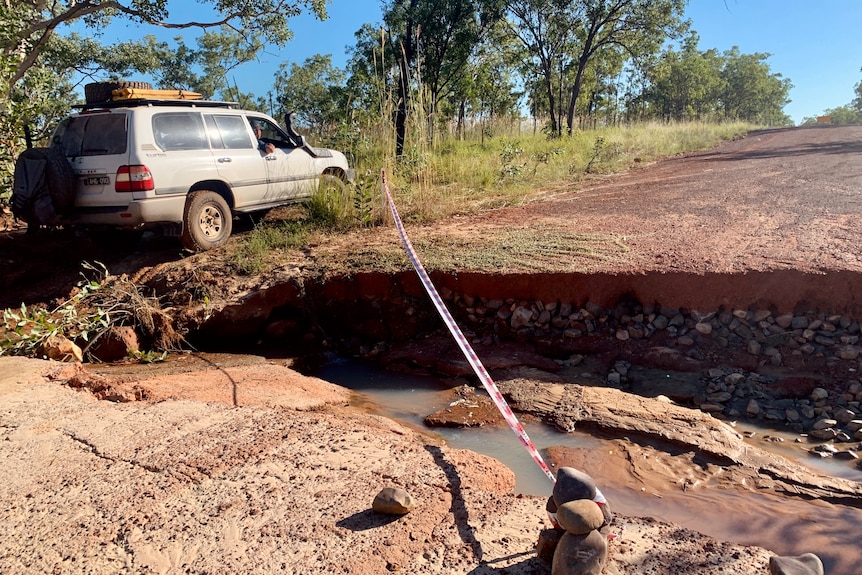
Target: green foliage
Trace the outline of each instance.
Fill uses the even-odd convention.
[[[0,53],[5,57],[16,55],[8,81],[10,87],[19,81],[38,60],[60,25],[82,19],[96,34],[113,19],[122,18],[132,22],[172,29],[202,28],[211,29],[227,26],[245,39],[249,45],[266,44],[284,45],[292,36],[286,22],[307,8],[321,20],[327,17],[326,0],[259,0],[252,2],[245,0],[202,0],[201,4],[212,6],[217,15],[210,21],[169,22],[170,17],[167,0],[136,0],[129,4],[114,2],[17,2],[0,5]]]
[[[344,71],[332,66],[331,55],[316,55],[309,58],[301,65],[282,63],[275,77],[276,100],[278,104],[278,116],[283,117],[288,112],[296,112],[297,127],[307,129],[317,137],[330,144],[338,138],[341,128],[341,139],[350,140],[349,134],[343,129],[347,124],[347,93],[345,87],[346,79]]]
[[[833,125],[839,125],[858,124],[862,123],[862,82],[858,82],[853,89],[856,96],[849,104],[825,110],[822,115],[830,117],[830,123]],[[816,123],[816,118],[804,118],[803,125],[811,125]]]
[[[822,114],[830,117],[830,123],[833,125],[845,125],[862,123],[862,111],[856,109],[849,105],[848,105],[838,107],[825,110]]]
[[[519,147],[518,142],[506,142],[500,152],[500,156],[503,164],[500,173],[500,180],[512,179],[520,176],[523,168],[528,164],[522,157],[524,152],[523,148]]]
[[[769,53],[743,54],[736,47],[723,53],[712,50],[701,51],[697,50],[698,36],[692,33],[686,40],[681,51],[669,47],[646,73],[650,84],[629,102],[633,115],[639,118],[657,118],[666,121],[711,120],[739,120],[767,125],[787,125],[790,120],[783,111],[792,84],[780,74],[773,73],[766,61]]]
[[[125,276],[120,277],[110,276],[105,266],[98,262],[94,264],[84,263],[85,272],[94,276],[82,279],[69,299],[50,309],[43,306],[27,306],[23,304],[20,309],[5,309],[0,324],[0,355],[14,355],[41,356],[44,343],[52,336],[63,336],[81,346],[86,356],[89,347],[114,326],[131,326],[140,334],[149,340],[154,349],[164,351],[174,349],[181,340],[162,311],[157,300],[143,296],[136,285],[132,284]]]
[[[152,351],[147,351],[131,350],[129,356],[140,363],[149,364],[162,362],[166,360],[168,355],[166,351],[159,353]]]
[[[27,307],[23,302],[19,310],[5,309],[0,327],[0,355],[21,355],[34,357],[41,355],[44,343],[51,337],[61,335],[72,341],[77,340],[88,342],[97,334],[107,329],[112,323],[110,312],[97,306],[93,308],[85,303],[103,288],[100,280],[85,280],[78,283],[77,294],[51,310],[37,306]],[[91,266],[91,270],[97,269]]]
[[[354,215],[354,203],[351,185],[343,182],[334,176],[323,176],[318,187],[304,206],[310,222],[317,227],[332,230],[346,229],[354,226],[356,222]]]
[[[381,186],[378,172],[367,170],[363,175],[357,178],[353,185],[353,211],[355,215],[357,225],[361,227],[368,227],[379,224],[382,220],[382,209]]]

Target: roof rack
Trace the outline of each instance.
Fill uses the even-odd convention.
[[[114,100],[103,102],[72,105],[72,108],[83,110],[88,110],[104,108],[119,108],[153,106],[191,107],[220,108],[239,108],[239,103],[233,102],[202,100],[164,99],[141,98],[131,99]]]

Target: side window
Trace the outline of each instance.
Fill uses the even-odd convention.
[[[195,112],[169,112],[152,115],[152,125],[155,142],[160,148],[166,151],[208,149],[209,145],[203,128],[203,124],[200,113]]]
[[[209,137],[212,149],[224,149],[225,145],[223,141],[215,119],[212,115],[204,115],[207,133]]]
[[[109,114],[82,115],[69,117],[60,124],[55,132],[51,142],[51,146],[61,150],[64,155],[68,157],[124,154],[127,150],[127,126],[125,114]]]
[[[273,143],[277,148],[292,148],[296,146],[286,137],[284,132],[277,126],[267,119],[258,117],[249,117],[249,121],[253,128],[258,127],[261,131],[260,140]]]
[[[257,147],[252,142],[249,132],[248,125],[242,117],[234,115],[224,115],[214,114],[206,120],[211,131],[217,131],[222,147],[228,149],[251,149]]]

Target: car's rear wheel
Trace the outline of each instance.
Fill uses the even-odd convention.
[[[231,234],[232,228],[232,213],[225,199],[216,192],[204,190],[191,193],[187,198],[183,218],[183,229],[181,240],[185,248],[195,251],[206,251],[220,246],[226,243]]]

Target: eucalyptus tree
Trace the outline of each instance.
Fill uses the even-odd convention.
[[[154,26],[165,29],[216,29],[226,25],[247,39],[258,38],[269,44],[283,45],[292,37],[288,25],[288,19],[308,9],[321,19],[326,19],[326,0],[200,0],[200,4],[208,7],[212,15],[209,19],[198,19],[186,21],[170,21],[170,3],[166,0],[56,0],[49,2],[42,0],[17,0],[0,4],[0,23],[6,27],[0,35],[0,49],[9,73],[5,79],[11,85],[20,80],[28,70],[37,63],[38,59],[60,27],[81,20],[96,33],[114,19],[125,19],[135,23]]]
[[[563,76],[567,63],[571,61],[569,47],[574,38],[571,17],[571,10],[573,3],[569,0],[506,0],[506,8],[511,32],[525,47],[523,66],[529,75],[527,83],[531,83],[532,79],[538,80],[543,89],[546,108],[550,121],[549,131],[559,135],[561,124],[561,111],[557,105],[562,97]],[[537,109],[540,101],[535,94],[532,99]]]
[[[724,61],[721,73],[724,84],[724,89],[720,99],[725,118],[738,119],[772,125],[783,125],[788,123],[789,119],[783,111],[784,106],[789,102],[789,91],[792,86],[791,81],[778,73],[773,73],[766,61],[771,54],[765,53],[742,54],[736,46],[722,54]]]
[[[569,95],[567,122],[568,132],[572,131],[577,102],[581,92],[584,75],[588,66],[597,55],[606,50],[620,48],[633,57],[656,52],[666,40],[677,36],[687,28],[687,23],[682,19],[687,0],[577,0],[569,3],[568,11],[572,27],[577,37],[576,73]]]
[[[467,65],[470,56],[485,33],[501,15],[500,2],[496,0],[390,0],[384,7],[385,39],[390,43],[389,52],[397,63],[398,77],[395,117],[396,155],[402,155],[404,150],[407,121],[416,89],[425,88],[429,97],[426,112],[429,129],[433,128],[435,111],[441,100],[450,92]]]
[[[490,120],[516,120],[520,115],[519,105],[524,93],[516,77],[517,65],[520,60],[519,52],[523,49],[509,33],[505,26],[497,25],[492,30],[485,42],[479,44],[459,80],[453,87],[450,103],[449,117],[456,117],[455,133],[461,137],[465,134],[467,124],[470,119],[479,123],[483,137],[487,133]]]
[[[725,80],[722,76],[724,60],[717,50],[713,49],[703,51],[697,50],[698,40],[697,34],[692,34],[684,40],[680,51],[669,46],[662,54],[658,62],[650,71],[651,86],[644,96],[652,108],[652,114],[666,120],[717,119],[720,103],[725,90]]]
[[[344,71],[333,66],[331,55],[318,55],[307,58],[301,65],[294,64],[282,64],[275,77],[276,98],[278,105],[278,116],[295,111],[297,125],[308,129],[316,134],[330,139],[339,126],[344,124],[347,118],[347,92],[345,88],[346,80]]]

